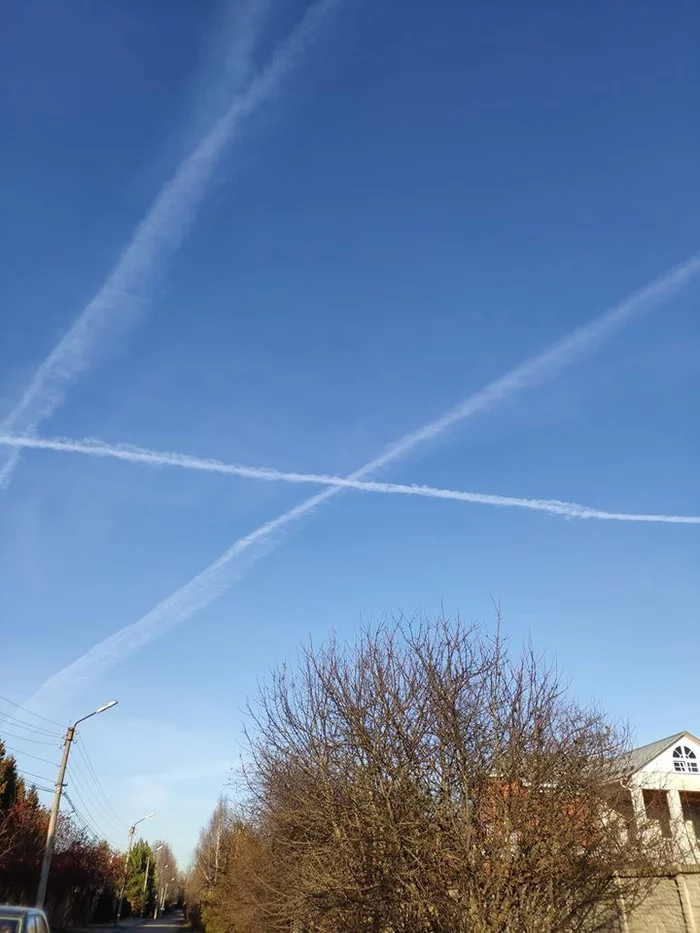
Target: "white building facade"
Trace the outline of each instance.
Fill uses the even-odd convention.
[[[659,833],[675,842],[683,863],[700,865],[700,740],[688,732],[680,732],[674,735],[634,750],[625,756],[621,786],[626,791],[619,810],[627,810],[628,821],[638,830]]]

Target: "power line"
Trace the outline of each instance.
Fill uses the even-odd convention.
[[[59,738],[61,734],[51,730],[49,730],[44,727],[34,724],[14,715],[0,711],[0,717],[5,722],[10,723],[11,727],[24,729],[35,734],[49,736]]]
[[[110,807],[105,804],[102,799],[95,794],[94,787],[88,780],[88,776],[86,772],[76,770],[74,762],[69,768],[70,775],[77,782],[83,793],[90,801],[93,806],[99,809],[102,819],[108,823],[122,834],[126,832],[127,824],[116,816]]]
[[[30,731],[52,735],[57,735],[54,729],[49,729],[44,725],[29,721],[13,712],[10,712],[0,709],[0,717],[5,721],[12,722]],[[60,724],[56,724],[61,729]]]
[[[126,828],[128,824],[116,811],[113,806],[101,783],[87,751],[84,741],[78,737],[75,742],[76,746],[81,757],[85,764],[104,803],[106,808],[121,827]]]
[[[58,747],[61,738],[57,736],[55,741],[50,741],[43,739],[37,739],[4,730],[1,733],[6,736],[35,744]]]
[[[104,833],[92,822],[93,818],[92,813],[88,818],[83,810],[78,808],[70,795],[66,792],[64,796],[70,805],[76,817],[82,822],[83,826],[97,842],[105,841],[114,848],[118,848],[110,837]],[[82,808],[89,812],[89,810],[76,786],[74,786],[73,791],[77,796]]]
[[[72,789],[72,793],[76,795],[81,807],[81,813],[82,811],[86,823],[88,824],[98,837],[106,838],[106,834],[102,832],[97,824],[100,822],[96,820],[94,814],[90,811],[90,807],[85,800],[80,789],[76,783],[73,783]]]
[[[85,818],[80,812],[67,792],[64,792],[64,798],[70,806],[72,814],[79,822],[84,830],[95,840],[99,839],[98,835],[91,826],[90,827]]]
[[[0,699],[16,708],[21,710],[37,718],[47,722],[60,728],[63,728],[62,724],[55,721],[33,711],[15,702],[4,696],[0,695]]]
[[[105,808],[122,828],[126,828],[129,824],[115,810],[96,772],[83,741],[78,738],[77,743],[78,751],[84,763],[105,806]]]
[[[17,772],[25,776],[36,778],[43,781],[50,783],[52,779],[50,778],[17,768]]]
[[[88,819],[83,812],[68,794],[66,792],[64,796],[71,808],[73,815],[75,815],[82,825],[89,833],[93,838],[97,840],[101,838],[99,833]]]
[[[113,828],[117,827],[121,832],[125,827],[111,815],[102,802],[94,797],[91,791],[84,781],[83,776],[79,774],[71,763],[68,769],[69,775],[75,783],[75,789],[87,810],[89,805],[85,798],[89,798],[91,805],[101,808],[101,813],[99,819],[111,823]],[[91,812],[90,816],[97,821]]]
[[[34,755],[19,749],[14,748],[10,746],[5,746],[6,749],[13,752],[39,761],[53,766],[57,768],[60,766],[56,763],[47,759]]]

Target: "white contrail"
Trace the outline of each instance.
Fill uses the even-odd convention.
[[[101,458],[113,458],[131,463],[223,474],[248,479],[297,484],[311,484],[376,493],[406,495],[503,507],[513,507],[544,512],[571,518],[678,524],[700,524],[700,516],[687,516],[651,513],[610,512],[575,503],[560,500],[516,497],[448,489],[422,484],[402,484],[363,480],[318,473],[283,471],[268,467],[258,467],[229,463],[220,460],[170,452],[159,452],[125,444],[113,445],[94,439],[79,441],[68,439],[21,438],[0,435],[0,446],[37,449],[81,454]]]
[[[31,702],[40,703],[52,692],[86,681],[210,604],[272,546],[274,535],[338,493],[342,487],[332,486],[318,493],[238,540],[209,566],[135,622],[103,640],[83,655],[48,679],[42,686]],[[565,366],[597,346],[653,304],[668,297],[700,271],[700,255],[696,255],[543,352],[511,370],[436,420],[401,438],[376,458],[350,475],[348,479],[359,480],[406,455],[421,443],[434,438],[458,422],[490,408],[499,402],[558,373]],[[243,554],[249,559],[245,562],[237,561]]]
[[[318,0],[306,13],[297,27],[275,52],[269,65],[253,79],[245,92],[235,97],[228,109],[192,152],[178,167],[173,177],[160,192],[109,276],[66,333],[37,370],[19,402],[0,425],[0,433],[32,435],[40,423],[51,415],[63,402],[67,388],[90,364],[90,354],[108,334],[124,328],[145,306],[161,265],[179,246],[221,158],[242,122],[277,92],[283,79],[293,67],[309,39],[328,11],[337,4],[338,0]],[[10,483],[19,455],[17,448],[0,471],[0,489]],[[248,55],[244,42],[240,48]]]

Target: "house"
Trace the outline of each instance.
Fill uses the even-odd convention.
[[[665,837],[675,841],[684,863],[700,865],[700,739],[688,732],[680,732],[633,750],[621,758],[619,789],[615,809],[626,818],[628,825],[640,831],[644,829],[659,832]]]

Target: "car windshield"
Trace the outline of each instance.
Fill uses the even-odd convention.
[[[19,919],[14,917],[4,917],[0,915],[0,933],[17,933],[19,926]]]

